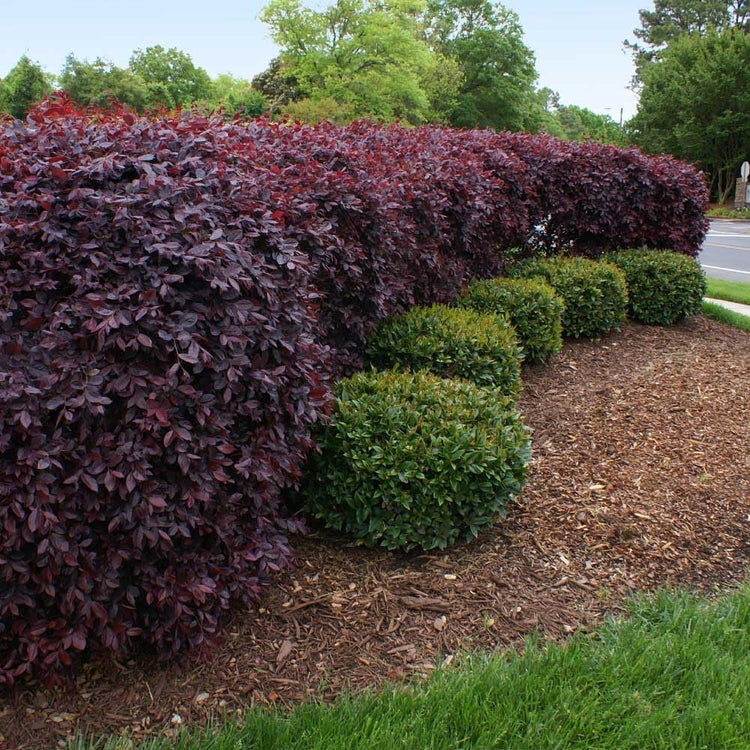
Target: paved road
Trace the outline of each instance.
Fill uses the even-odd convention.
[[[710,228],[698,258],[708,277],[750,283],[750,222],[733,220],[717,220],[711,220]]]

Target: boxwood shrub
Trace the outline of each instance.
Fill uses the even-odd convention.
[[[611,263],[580,258],[564,257],[527,260],[513,266],[510,272],[513,277],[540,277],[547,281],[564,300],[565,308],[562,318],[563,335],[576,338],[582,337],[595,338],[619,327],[626,318],[628,295],[625,277],[622,271]]]
[[[382,321],[368,342],[367,356],[370,363],[380,369],[398,366],[413,370],[424,369],[441,376],[464,378],[478,385],[496,388],[506,395],[516,396],[520,388],[520,363],[522,351],[518,344],[515,332],[505,317],[491,314],[482,314],[473,310],[436,305],[426,308],[417,307],[400,316],[393,316]]]
[[[497,278],[472,281],[459,300],[458,305],[481,312],[506,315],[516,331],[526,361],[544,361],[560,350],[562,343],[562,316],[564,309],[564,302],[554,289],[541,279],[522,279]]]
[[[412,373],[392,370],[361,373],[339,382],[335,388],[336,399],[330,424],[318,435],[321,453],[312,457],[304,474],[301,498],[308,514],[322,520],[327,526],[353,535],[359,543],[391,549],[441,549],[455,542],[472,538],[497,518],[520,491],[525,480],[530,452],[530,437],[510,398],[462,380],[442,379],[424,371]]]
[[[651,325],[670,325],[687,316],[700,312],[702,300],[706,290],[705,276],[698,262],[684,255],[672,252],[642,249],[619,251],[605,257],[623,271],[627,280],[629,296],[628,314],[638,322]]]

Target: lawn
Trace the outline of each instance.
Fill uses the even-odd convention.
[[[729,281],[711,278],[707,278],[707,288],[706,297],[750,305],[750,284]],[[709,302],[703,302],[702,309],[704,315],[718,321],[729,324],[742,330],[750,332],[750,318],[741,314],[727,309],[718,304]]]
[[[715,303],[703,302],[702,307],[703,314],[715,320],[728,324],[745,331],[750,332],[750,318],[739,313],[735,312]]]
[[[724,300],[750,305],[750,284],[729,281],[711,278],[707,278],[707,289],[706,296],[712,298]]]
[[[440,669],[424,684],[339,699],[333,705],[307,704],[289,713],[252,709],[241,724],[230,722],[218,730],[181,735],[178,740],[165,739],[139,744],[139,750],[264,748],[306,750],[450,749],[525,748],[736,748],[747,747],[750,730],[750,584],[712,604],[675,591],[636,600],[627,620],[609,620],[593,636],[581,633],[561,645],[531,638],[523,651],[489,657],[467,657],[455,668]],[[74,746],[78,749],[132,747],[114,740],[96,746],[81,740]]]

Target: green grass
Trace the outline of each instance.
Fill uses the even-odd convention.
[[[305,705],[288,714],[250,710],[241,726],[230,722],[210,732],[186,733],[178,740],[154,741],[137,746],[112,740],[97,746],[80,741],[75,748],[138,747],[142,750],[244,749],[353,750],[524,749],[610,748],[614,750],[654,748],[721,748],[725,750],[750,748],[750,583],[712,604],[680,592],[638,599],[627,620],[607,621],[594,637],[578,634],[561,646],[533,638],[522,653],[460,659],[459,667],[440,670],[424,684],[339,699],[331,706]]]
[[[718,321],[729,324],[745,331],[750,332],[750,317],[745,316],[736,312],[727,309],[717,304],[703,301],[702,306],[702,313],[706,316]],[[747,746],[750,747],[750,742]]]
[[[750,305],[750,283],[735,282],[711,278],[707,278],[707,289],[706,296],[714,298]]]
[[[722,207],[719,207],[710,209],[706,212],[707,217],[714,218],[745,219],[750,219],[750,209],[733,209]]]

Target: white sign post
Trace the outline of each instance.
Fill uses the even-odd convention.
[[[734,205],[735,209],[743,209],[750,206],[750,183],[747,181],[750,176],[750,163],[746,161],[741,165],[740,172],[741,177],[736,182],[735,200]]]

